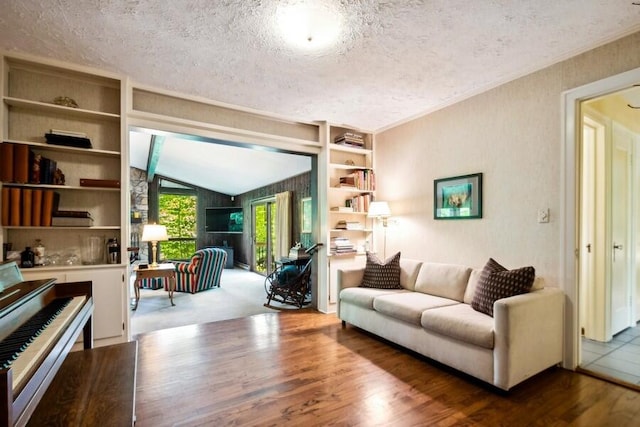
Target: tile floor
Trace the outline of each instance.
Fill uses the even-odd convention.
[[[629,328],[614,336],[610,342],[605,343],[582,338],[582,361],[581,368],[613,377],[632,384],[640,385],[640,323],[635,327]]]

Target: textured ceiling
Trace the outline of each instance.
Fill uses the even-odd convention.
[[[549,0],[527,1],[495,0],[316,1],[286,0],[39,0],[0,0],[0,49],[27,53],[124,74],[141,84],[272,113],[303,121],[324,120],[376,131],[458,101],[640,29],[640,6],[634,6],[632,0]],[[233,196],[309,169],[309,158],[289,158],[257,151],[188,141],[178,150],[172,142],[163,147],[157,173]],[[322,37],[315,32],[309,42],[306,35],[293,44],[284,38],[281,30],[295,28],[301,17],[282,27],[280,17],[305,4],[314,6],[313,17],[329,16],[331,23],[314,23],[321,28],[337,30],[337,40],[328,46],[321,46]],[[148,142],[131,137],[131,164],[143,168],[147,161]],[[238,162],[231,170],[230,158]],[[211,173],[225,169],[228,174]]]
[[[633,6],[631,0],[551,0],[523,1],[497,0],[315,1],[316,10],[331,15],[341,30],[334,45],[313,50],[315,39],[302,48],[284,42],[276,21],[285,6],[304,3],[291,0],[185,0],[163,1],[141,0],[0,0],[0,47],[10,51],[20,51],[126,74],[139,83],[274,113],[301,120],[328,120],[374,131],[436,109],[624,35],[640,29],[640,6]]]

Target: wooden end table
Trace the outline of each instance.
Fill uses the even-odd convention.
[[[176,287],[176,279],[175,266],[169,262],[164,264],[158,264],[155,268],[150,265],[146,268],[139,268],[139,265],[135,265],[133,270],[135,275],[134,288],[136,300],[135,299],[135,304],[132,310],[136,310],[137,308],[140,297],[140,289],[142,279],[164,278],[162,277],[168,278],[169,282],[168,290],[170,301],[172,306],[175,306],[173,299],[173,293]]]

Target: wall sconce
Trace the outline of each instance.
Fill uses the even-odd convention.
[[[141,241],[146,242],[152,242],[152,262],[150,267],[157,267],[157,242],[162,241],[167,241],[168,237],[166,227],[162,225],[152,224],[147,224],[143,226],[143,231]]]
[[[369,208],[367,215],[369,217],[376,218],[381,221],[384,228],[384,237],[383,256],[386,260],[386,236],[388,223],[388,219],[391,215],[391,212],[388,203],[383,201],[375,201],[370,203]]]

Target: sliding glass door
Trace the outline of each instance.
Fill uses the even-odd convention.
[[[275,260],[274,251],[276,240],[276,229],[275,225],[276,211],[276,206],[275,199],[268,199],[257,201],[252,203],[252,232],[253,238],[252,263],[251,270],[266,275],[270,274],[275,267]]]

